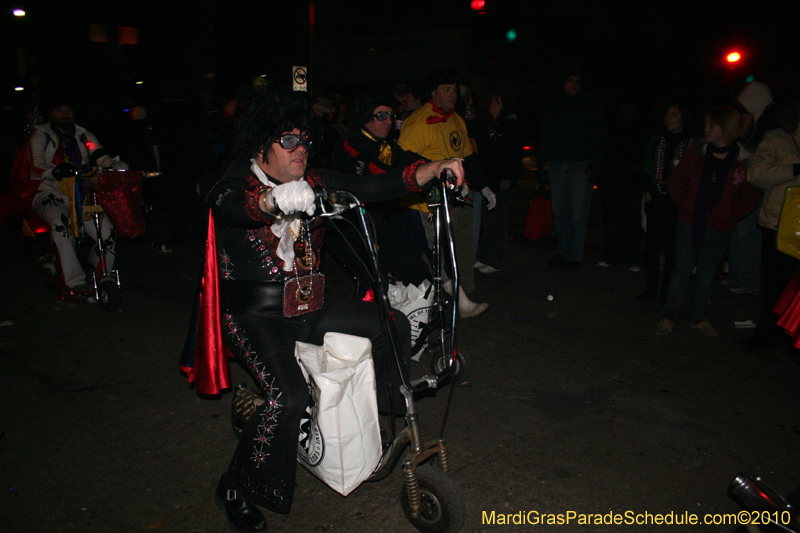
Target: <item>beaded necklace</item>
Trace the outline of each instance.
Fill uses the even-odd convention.
[[[661,137],[656,148],[656,159],[658,163],[656,166],[656,185],[660,194],[668,194],[662,187],[668,182],[663,179],[663,172],[667,162],[665,158],[666,154],[666,137]],[[674,150],[672,161],[668,164],[671,164],[673,169],[682,158],[686,151],[690,149],[692,145],[692,138],[677,143]]]

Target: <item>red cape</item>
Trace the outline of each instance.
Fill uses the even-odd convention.
[[[217,262],[215,226],[213,216],[210,211],[201,293],[199,302],[200,306],[198,321],[198,342],[193,367],[181,367],[188,375],[189,382],[194,383],[198,393],[213,395],[219,394],[225,389],[231,388],[231,382],[228,358],[233,356],[229,349],[225,344],[221,329],[218,268]]]
[[[800,348],[800,268],[797,269],[772,311],[778,314],[777,325],[785,330],[792,338],[792,343],[796,348]]]

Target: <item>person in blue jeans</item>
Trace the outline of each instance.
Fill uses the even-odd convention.
[[[745,180],[746,167],[742,160],[749,156],[744,148],[736,143],[740,121],[739,112],[729,107],[714,107],[705,116],[704,143],[688,152],[674,170],[668,183],[670,194],[678,210],[675,238],[675,263],[668,289],[663,317],[656,325],[656,334],[665,335],[671,332],[690,282],[692,286],[692,298],[690,312],[692,327],[710,338],[718,335],[706,316],[709,298],[713,288],[714,276],[738,221],[745,217],[759,205],[760,192]]]
[[[539,159],[549,175],[555,230],[558,243],[557,254],[548,261],[548,267],[552,270],[576,270],[580,268],[586,237],[589,211],[594,186],[592,175],[597,169],[597,162],[604,158],[608,140],[606,119],[600,100],[581,91],[582,85],[581,71],[576,67],[568,67],[563,74],[563,94],[544,108],[540,125],[540,138]]]

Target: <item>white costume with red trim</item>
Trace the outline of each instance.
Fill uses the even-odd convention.
[[[31,205],[32,210],[50,227],[51,238],[58,255],[64,284],[71,289],[86,282],[86,277],[76,253],[75,240],[71,227],[70,198],[58,189],[58,182],[53,176],[53,171],[58,163],[64,162],[59,150],[60,140],[48,122],[37,127],[31,138],[27,148],[30,167],[29,179],[41,181]],[[82,165],[90,163],[92,154],[102,147],[96,137],[86,129],[76,125],[74,134],[81,153],[82,161],[68,161],[79,169]],[[107,248],[106,262],[108,270],[112,270],[115,256],[115,245],[112,232],[113,226],[109,218],[105,217],[102,226],[102,236]],[[84,227],[89,238],[96,240],[95,224],[86,223]],[[97,259],[96,249],[92,251],[90,259],[94,265]],[[107,158],[110,166],[111,157],[103,155],[100,159]]]

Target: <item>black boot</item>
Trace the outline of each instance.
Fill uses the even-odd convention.
[[[225,512],[227,520],[233,531],[240,533],[266,533],[267,529],[267,525],[263,515],[256,505],[245,500],[242,494],[234,488],[233,484],[227,477],[227,475],[223,475],[216,490],[215,497],[218,504]]]

